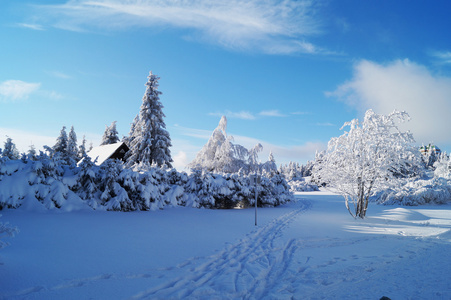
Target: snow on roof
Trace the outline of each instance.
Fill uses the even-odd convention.
[[[104,145],[92,148],[87,154],[92,159],[93,163],[97,157],[97,161],[95,163],[96,165],[100,165],[112,156],[116,151],[120,147],[125,143],[122,142],[112,144]]]

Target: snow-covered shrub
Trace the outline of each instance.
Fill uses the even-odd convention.
[[[438,177],[437,178],[441,177],[447,179],[451,179],[451,174],[450,170],[451,166],[449,157],[444,152],[434,164],[433,166],[435,170],[434,171],[434,177]]]
[[[443,178],[432,178],[434,179],[424,180],[407,181],[405,185],[395,190],[391,190],[379,193],[378,202],[387,205],[403,205],[412,206],[428,204],[443,204],[451,201],[451,183]]]
[[[19,228],[10,226],[8,222],[6,223],[0,222],[0,249],[1,249],[9,245],[9,243],[3,241],[2,238],[7,237],[14,237],[14,235],[20,231],[17,229]],[[0,217],[2,216],[0,213]]]
[[[92,161],[90,157],[86,155],[81,162],[79,166],[80,169],[77,175],[77,179],[76,183],[72,189],[79,195],[81,199],[85,200],[89,200],[95,197],[95,193],[99,190],[96,184],[96,174],[94,170],[95,165]]]
[[[296,162],[294,162],[290,161],[289,163],[284,165],[280,165],[279,170],[280,173],[284,175],[287,180],[291,181],[302,180],[303,177],[307,177],[312,175],[312,170],[315,162],[309,161],[305,164],[307,165],[302,165]]]
[[[317,185],[316,184],[309,181],[306,181],[305,178],[300,179],[302,180],[292,180],[288,181],[288,183],[290,187],[290,191],[295,192],[303,192],[318,191],[319,189]]]
[[[228,209],[238,207],[244,208],[255,205],[255,186],[251,186],[249,177],[240,176],[236,174],[226,174],[222,175],[210,173],[203,174],[199,171],[193,173],[187,183],[186,191],[197,197],[199,207]],[[293,194],[289,191],[289,187],[284,178],[278,174],[270,178],[266,177],[262,177],[261,183],[258,187],[258,206],[277,206],[293,199]]]
[[[78,167],[72,168],[66,165],[61,166],[58,160],[42,154],[35,160],[2,160],[0,167],[1,174],[0,181],[0,208],[17,208],[22,206],[26,209],[58,209],[71,210],[75,208],[88,208],[104,210],[126,211],[163,209],[168,206],[180,206],[214,208],[221,208],[248,207],[254,204],[255,187],[250,186],[249,177],[245,175],[204,173],[196,171],[189,175],[183,172],[179,173],[174,169],[168,170],[164,168],[135,165],[140,171],[125,168],[122,162],[110,160],[106,161],[102,166],[96,166],[87,156]],[[276,206],[292,199],[292,195],[284,177],[276,172],[272,174],[266,173],[271,177],[263,177],[262,182],[258,189],[259,193],[258,200],[259,206]]]
[[[185,191],[185,186],[188,181],[188,175],[184,172],[179,173],[176,169],[172,169],[166,173],[166,180],[165,180],[169,187],[169,189],[165,191],[164,196],[164,200],[166,205],[177,206],[185,206],[187,205],[191,206],[191,199]]]
[[[99,172],[99,176],[97,179],[101,195],[100,194],[101,205],[105,206],[107,210],[122,211],[126,211],[135,210],[135,208],[132,201],[129,197],[126,190],[119,184],[119,176],[123,168],[123,164],[117,161],[113,160],[107,160],[101,167]]]

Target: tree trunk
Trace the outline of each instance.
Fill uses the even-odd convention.
[[[346,208],[347,208],[352,217],[356,218],[356,217],[351,210],[349,206],[349,196],[345,195],[344,194]]]
[[[358,177],[358,190],[357,201],[356,214],[355,212],[356,217],[362,218],[363,219],[365,215],[365,207],[364,198],[365,200],[364,193],[364,183],[361,177]]]

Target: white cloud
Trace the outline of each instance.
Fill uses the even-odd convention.
[[[209,115],[214,116],[220,117],[225,116],[229,119],[234,119],[232,118],[238,119],[251,120],[255,120],[256,118],[253,114],[247,111],[245,111],[233,112],[228,110],[224,112],[209,113]]]
[[[29,95],[33,93],[39,89],[41,84],[39,83],[29,83],[19,80],[9,80],[0,82],[0,101],[13,101],[27,99]]]
[[[401,127],[410,129],[418,143],[426,143],[433,142],[439,145],[442,143],[451,144],[451,137],[449,133],[451,126],[451,78],[434,75],[426,67],[406,60],[397,60],[387,64],[379,64],[374,62],[363,60],[357,63],[354,67],[353,78],[340,86],[333,92],[325,93],[330,96],[337,96],[348,104],[363,112],[371,107],[376,113],[387,114],[395,109],[407,111],[411,117],[411,121]]]
[[[320,126],[331,127],[337,126],[335,124],[327,122],[323,123],[316,123],[316,126]]]
[[[307,112],[298,111],[296,112],[291,112],[292,115],[310,115],[313,113]]]
[[[435,51],[431,53],[432,56],[439,60],[440,63],[445,64],[451,64],[451,51]]]
[[[21,23],[18,23],[17,26],[30,29],[34,30],[43,31],[44,29],[44,27],[38,24]]]
[[[194,30],[194,35],[204,40],[236,50],[256,50],[268,53],[291,53],[295,52],[310,53],[318,53],[323,50],[304,40],[306,37],[320,33],[320,23],[316,13],[318,4],[313,0],[291,1],[270,0],[266,1],[252,0],[232,0],[226,1],[216,0],[198,0],[194,1],[174,0],[170,1],[162,0],[151,0],[147,1],[135,0],[122,1],[118,0],[100,0],[96,1],[80,0],[72,0],[60,5],[45,5],[37,6],[39,10],[39,17],[44,18],[53,26],[68,30],[83,31],[93,29],[121,30],[136,27],[173,27]]]
[[[47,71],[47,73],[55,77],[63,79],[70,79],[73,77],[71,76],[59,71]]]
[[[262,111],[258,114],[262,116],[273,117],[286,117],[286,115],[282,113],[277,110],[265,110],[267,111]]]
[[[277,110],[268,110],[262,111],[257,114],[252,113],[248,111],[241,111],[235,112],[228,110],[222,112],[208,113],[210,114],[208,115],[220,117],[225,116],[229,119],[235,119],[252,120],[256,120],[258,116],[263,117],[286,117],[288,116],[284,114]]]
[[[177,169],[179,171],[184,171],[187,164],[189,163],[187,155],[184,151],[179,151],[176,155],[172,156],[173,160],[173,167]]]

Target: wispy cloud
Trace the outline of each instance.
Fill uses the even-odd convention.
[[[9,80],[0,82],[0,101],[14,101],[28,99],[29,95],[35,92],[40,88],[41,84],[39,83],[30,83],[19,80]]]
[[[41,89],[41,83],[32,83],[26,82],[19,80],[7,80],[0,83],[0,102],[17,102],[22,100],[26,100],[32,95],[37,96],[41,98],[53,100],[60,100],[65,97],[61,94],[52,90],[47,90]]]
[[[22,23],[15,24],[19,27],[21,27],[25,28],[39,31],[43,31],[44,29],[44,27],[42,25],[36,24],[23,23]]]
[[[324,123],[316,123],[316,126],[333,127],[336,126],[335,124],[327,122]]]
[[[233,118],[237,119],[250,120],[254,120],[256,119],[255,115],[247,111],[245,111],[233,112],[228,110],[224,112],[221,112],[209,113],[209,115],[214,116],[220,117],[225,116],[228,118],[233,119]]]
[[[197,0],[193,1],[175,0],[150,0],[146,1],[138,0],[99,0],[95,1],[81,0],[72,0],[60,5],[46,5],[36,6],[41,20],[52,26],[68,30],[78,31],[103,30],[126,30],[131,28],[168,27],[168,26],[192,30],[189,38],[195,38],[217,44],[235,50],[261,51],[267,53],[291,53],[295,52],[310,53],[321,53],[325,51],[305,39],[309,37],[320,33],[321,24],[317,15],[318,5],[315,1],[310,0],[290,1],[269,0],[265,1],[253,0],[232,0],[228,1],[214,0]]]
[[[432,56],[440,62],[438,63],[445,64],[451,64],[451,51],[434,51],[430,53],[431,55]]]
[[[267,110],[266,111],[262,111],[258,114],[261,116],[272,117],[284,117],[288,116],[284,114],[277,110]]]
[[[211,130],[207,130],[190,128],[181,126],[177,124],[175,124],[174,127],[181,135],[198,138],[201,139],[208,139],[211,135],[213,131],[213,129]]]
[[[289,114],[296,115],[309,115],[312,113],[308,112],[298,111],[296,112],[292,112]]]
[[[247,111],[241,111],[235,112],[228,110],[227,110],[223,112],[219,112],[209,113],[209,115],[218,117],[225,116],[228,118],[233,119],[254,120],[255,120],[261,117],[285,117],[289,116],[283,113],[278,110],[265,110],[258,113],[254,113]]]
[[[69,75],[62,72],[53,70],[54,71],[47,71],[48,74],[55,77],[63,79],[70,79],[73,77]]]

